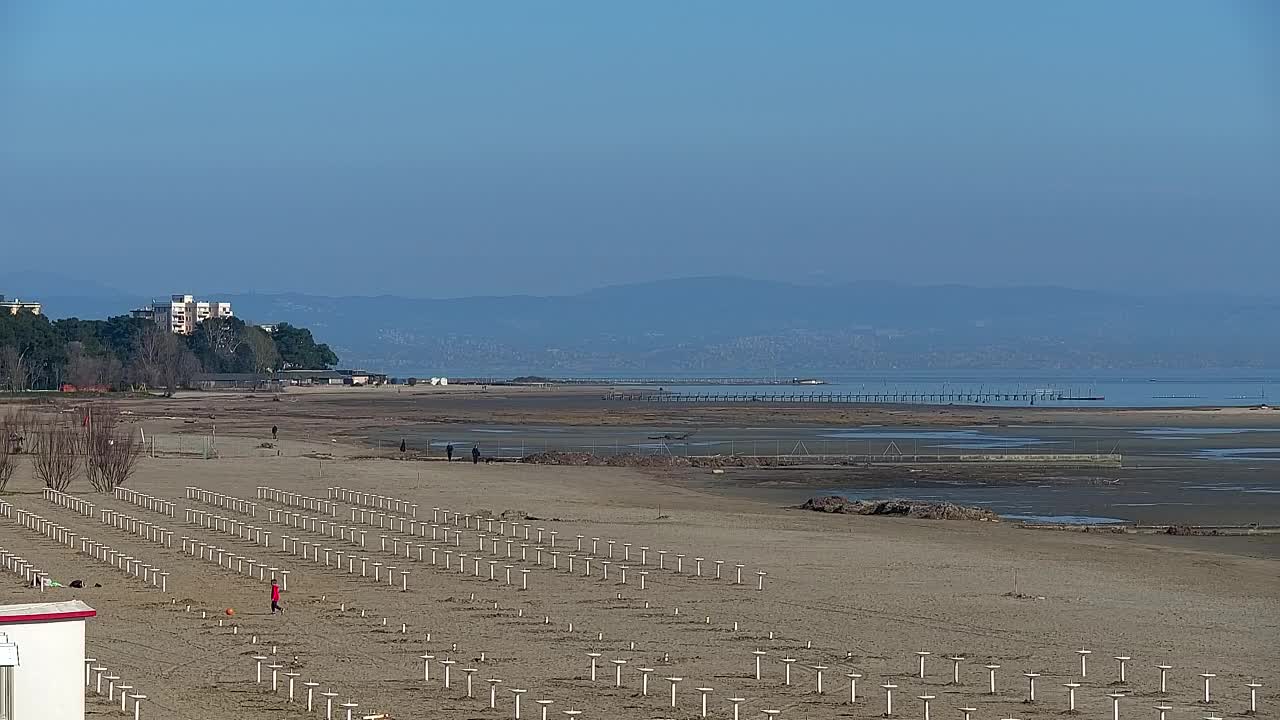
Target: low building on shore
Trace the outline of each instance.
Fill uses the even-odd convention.
[[[192,385],[201,390],[211,391],[218,390],[258,391],[279,391],[282,387],[282,382],[270,374],[262,373],[200,373],[193,378]]]
[[[331,385],[345,385],[345,376],[338,371],[325,369],[308,370],[304,369],[291,369],[279,371],[275,376],[282,384],[296,386]]]

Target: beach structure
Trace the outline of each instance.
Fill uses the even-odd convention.
[[[930,651],[922,651],[924,650],[915,652],[918,658],[918,676],[920,679],[924,679],[926,674],[926,658],[932,654]]]
[[[1087,660],[1092,651],[1087,649],[1082,649],[1077,651],[1076,651],[1080,659],[1080,678],[1087,678]]]
[[[820,695],[823,694],[823,672],[828,669],[828,666],[818,665],[810,666],[816,672],[816,694]]]
[[[998,664],[989,664],[984,666],[989,672],[989,694],[994,695],[996,694],[996,671],[1002,666]]]
[[[1064,685],[1068,690],[1068,712],[1073,714],[1076,710],[1076,706],[1075,691],[1083,684],[1076,682],[1064,683]]]
[[[1114,658],[1118,663],[1118,678],[1117,683],[1124,685],[1127,681],[1126,665],[1128,661],[1132,659],[1130,656],[1115,656]]]
[[[707,697],[715,690],[710,687],[699,687],[695,689],[700,693],[701,698],[700,717],[704,718],[708,717]]]
[[[794,663],[798,661],[796,658],[784,658],[780,661],[784,664],[784,686],[791,686],[791,668]]]
[[[96,616],[96,611],[81,601],[72,601],[0,606],[0,717],[13,719],[36,718],[43,720],[82,720],[85,716],[85,690],[89,676],[86,671],[91,665],[85,654],[85,621]]]
[[[1119,704],[1121,699],[1125,697],[1125,694],[1120,692],[1114,692],[1107,695],[1112,701],[1113,705],[1113,720],[1120,720]]]
[[[1028,678],[1029,683],[1028,696],[1026,702],[1030,704],[1035,702],[1035,679],[1041,675],[1039,673],[1031,672],[1027,672],[1023,675]]]
[[[855,672],[844,673],[845,675],[850,681],[850,691],[849,704],[856,704],[857,698],[857,680],[863,677],[862,674]]]
[[[897,689],[898,685],[891,683],[881,684],[881,688],[885,690],[885,710],[884,717],[888,718],[893,716],[893,690]]]
[[[684,678],[674,676],[666,678],[670,685],[670,708],[677,708],[677,687],[680,682],[682,682]]]
[[[1257,690],[1263,685],[1255,680],[1250,682],[1245,685],[1249,690],[1250,695],[1249,708],[1246,714],[1253,715],[1257,713]]]
[[[1216,677],[1216,674],[1206,672],[1199,675],[1204,681],[1204,690],[1202,702],[1207,705],[1211,703],[1211,680]]]
[[[933,695],[922,695],[917,697],[923,702],[923,720],[930,720],[930,702],[937,697]]]

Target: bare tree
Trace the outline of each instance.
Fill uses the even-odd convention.
[[[170,333],[155,327],[148,327],[139,339],[133,369],[133,381],[148,388],[161,388],[163,368],[167,361],[170,343],[175,342]]]
[[[174,378],[174,388],[190,387],[196,375],[200,373],[202,369],[199,360],[191,350],[182,349],[178,360]]]
[[[185,348],[174,334],[162,328],[148,328],[139,341],[133,372],[135,381],[152,389],[163,389],[169,394],[179,388],[187,385],[196,373],[200,372],[199,362],[190,351]]]
[[[102,371],[102,360],[92,356],[86,352],[82,343],[78,341],[67,342],[66,349],[68,359],[66,373],[66,381],[80,389],[90,388],[100,383]]]
[[[24,443],[38,423],[38,417],[32,409],[21,405],[17,410],[11,413],[8,417],[11,433],[10,438],[13,442],[12,454],[22,454],[24,450]]]
[[[9,345],[0,349],[0,382],[6,390],[17,393],[26,391],[30,384],[32,371],[26,358],[26,351],[19,352],[15,346]]]
[[[16,469],[15,449],[20,448],[18,444],[15,418],[12,414],[6,413],[0,416],[0,491],[4,490]]]
[[[79,434],[65,419],[59,418],[37,420],[31,434],[30,443],[34,476],[43,482],[46,487],[58,491],[63,491],[71,484],[79,459]]]
[[[127,378],[123,363],[113,354],[109,354],[101,359],[98,380],[98,384],[110,388],[119,389],[127,386]]]
[[[99,405],[87,408],[82,441],[85,457],[85,473],[92,487],[98,492],[108,493],[120,486],[132,475],[143,453],[143,443],[126,429],[119,427],[119,411],[111,405]]]

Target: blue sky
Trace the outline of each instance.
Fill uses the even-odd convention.
[[[143,294],[221,290],[441,296],[518,292],[559,293],[619,282],[704,274],[732,274],[801,281],[889,279],[920,283],[1047,284],[1166,293],[1194,290],[1258,291],[1274,285],[1280,248],[1280,11],[1268,1],[1015,2],[464,2],[81,3],[8,1],[0,4],[0,229],[6,238],[5,268],[53,268]]]

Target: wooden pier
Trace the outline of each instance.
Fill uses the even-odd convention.
[[[1058,391],[980,392],[835,394],[829,393],[729,393],[694,394],[678,393],[611,393],[606,399],[624,402],[668,403],[679,404],[729,404],[752,403],[785,404],[857,404],[972,405],[995,403],[1030,403],[1060,401],[1065,399],[1065,393]]]

